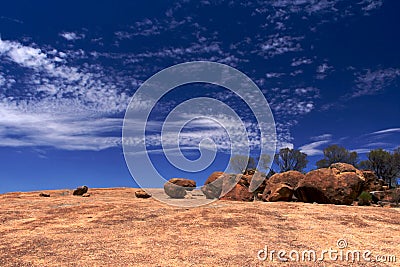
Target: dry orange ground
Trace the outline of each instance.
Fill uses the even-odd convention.
[[[247,203],[218,201],[206,206],[187,209],[168,206],[153,199],[139,199],[134,196],[135,189],[121,188],[123,189],[90,189],[91,196],[87,198],[72,196],[72,190],[45,191],[51,194],[50,198],[38,197],[39,192],[0,194],[0,266],[400,266],[400,209],[388,208],[340,206],[297,203],[271,203],[257,202]],[[296,250],[301,251],[313,249],[319,252],[324,249],[336,248],[337,239],[345,239],[348,243],[348,250],[369,250],[373,252],[373,257],[377,255],[395,255],[398,263],[350,263],[343,261],[327,261],[317,263],[299,262],[260,261],[257,257],[257,252],[266,246],[271,250]]]

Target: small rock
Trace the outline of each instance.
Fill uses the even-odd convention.
[[[84,195],[86,192],[87,194],[88,188],[87,186],[82,186],[80,187],[79,187],[73,191],[73,195],[80,196]]]
[[[167,181],[164,185],[164,190],[167,195],[172,198],[174,198],[181,199],[185,197],[186,193],[185,187],[179,186],[175,184],[168,182]]]
[[[135,196],[138,198],[150,198],[151,196],[151,194],[150,194],[145,191],[141,189],[136,191],[135,192]]]
[[[43,192],[38,195],[41,197],[50,197],[50,194],[44,193]]]

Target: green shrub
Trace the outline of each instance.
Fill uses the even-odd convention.
[[[371,194],[368,192],[364,191],[359,195],[358,200],[358,205],[363,206],[369,206],[371,202],[372,198]]]

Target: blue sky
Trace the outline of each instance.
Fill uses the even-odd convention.
[[[261,89],[270,105],[277,127],[278,147],[293,147],[301,150],[309,155],[309,169],[315,168],[314,162],[321,158],[322,149],[331,144],[339,144],[360,153],[362,159],[370,149],[381,148],[391,150],[400,145],[400,89],[400,41],[398,12],[400,5],[399,1],[367,0],[351,1],[278,0],[274,1],[160,1],[156,4],[132,1],[65,1],[16,1],[1,4],[0,17],[0,192],[73,187],[83,184],[93,187],[136,186],[125,164],[121,143],[122,120],[130,99],[141,84],[155,73],[174,64],[197,60],[204,60],[223,63],[236,68],[250,77]],[[177,91],[164,98],[152,115],[162,117],[180,101],[199,95],[206,95],[237,106],[236,98],[220,88],[192,86],[182,94]],[[220,154],[217,162],[201,173],[189,174],[177,171],[154,152],[153,156],[165,178],[185,176],[201,182],[213,171],[224,168],[227,161],[226,155]],[[198,138],[185,139],[184,145],[188,149],[198,146]],[[238,113],[246,113],[246,108],[238,105]]]

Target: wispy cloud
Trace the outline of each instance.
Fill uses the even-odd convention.
[[[60,33],[60,36],[64,38],[69,41],[73,41],[83,39],[85,38],[85,34],[81,33],[71,32],[62,32],[64,33]]]
[[[325,145],[329,143],[331,141],[327,140],[322,140],[324,141],[318,141],[307,144],[300,147],[300,151],[310,156],[321,155],[323,154],[323,148],[320,147],[323,145]]]
[[[357,71],[354,67],[349,67],[348,70],[353,71],[353,75],[355,76],[354,85],[350,91],[339,97],[339,99],[330,103],[327,103],[320,108],[325,111],[334,108],[344,108],[346,103],[351,100],[355,98],[380,94],[391,88],[396,88],[396,84],[400,78],[400,69],[392,68],[381,69],[373,70],[369,69],[361,71]],[[325,78],[325,74],[323,73],[323,74]]]
[[[52,147],[68,150],[100,150],[117,146],[121,142],[119,137],[111,135],[113,131],[121,127],[121,119],[104,118],[94,117],[90,118],[93,114],[82,112],[70,114],[70,110],[64,113],[47,112],[43,111],[39,113],[34,111],[35,107],[29,106],[25,106],[25,110],[19,106],[4,103],[0,105],[0,128],[3,129],[0,133],[0,146],[30,146],[39,147],[37,146]],[[104,133],[109,133],[108,136]]]
[[[333,71],[333,67],[327,64],[328,63],[324,63],[318,66],[317,65],[316,74],[316,78],[321,80],[326,78],[329,74],[330,73]]]
[[[165,23],[161,23],[159,20],[155,19],[152,20],[148,18],[145,19],[134,23],[135,24],[131,26],[130,25],[129,30],[119,31],[115,32],[116,37],[119,39],[130,39],[136,36],[151,36],[158,35],[166,30],[165,25],[169,25],[170,28],[171,26],[172,25]]]
[[[314,141],[322,141],[331,140],[332,138],[332,134],[322,134],[322,135],[311,137],[310,139]]]
[[[3,20],[4,20],[20,24],[21,24],[25,23],[23,21],[18,19],[5,16],[0,16],[0,19]]]
[[[287,75],[284,73],[276,73],[272,72],[270,73],[266,73],[266,77],[269,78],[277,78]]]
[[[387,134],[400,133],[400,128],[388,128],[390,129],[386,129],[370,133],[369,135],[376,135]]]
[[[362,5],[361,9],[367,13],[364,14],[370,14],[367,12],[369,12],[376,9],[380,8],[383,4],[383,0],[364,0],[360,2],[357,4]]]
[[[323,155],[323,149],[330,145],[335,144],[341,145],[345,147],[351,151],[354,151],[360,154],[365,154],[369,152],[374,149],[382,148],[390,151],[398,147],[399,145],[396,138],[388,139],[381,139],[382,135],[392,134],[396,134],[400,133],[400,128],[391,128],[357,136],[351,138],[347,137],[340,138],[336,138],[331,134],[323,134],[316,136],[310,138],[311,142],[300,147],[300,150],[310,156]]]
[[[1,88],[4,84],[5,86],[6,80],[1,74],[0,72],[0,86]]]
[[[323,154],[323,150],[327,144],[331,143],[332,141],[332,135],[330,134],[321,134],[323,135],[315,136],[310,138],[313,142],[304,145],[300,147],[300,151],[310,156],[321,155]],[[325,145],[324,146],[324,147],[321,146]]]
[[[34,71],[32,72],[23,73],[22,80],[29,77],[29,81],[25,84],[20,84],[20,86],[26,86],[26,90],[29,90],[32,95],[35,96],[37,101],[45,100],[49,98],[65,99],[72,98],[86,107],[107,113],[122,112],[125,108],[129,97],[123,92],[119,92],[117,85],[118,78],[106,75],[106,70],[96,65],[71,66],[75,59],[71,59],[65,58],[65,53],[60,51],[56,51],[51,54],[47,53],[41,49],[23,45],[17,42],[6,41],[0,40],[0,56],[11,62],[16,64],[23,68],[28,68]],[[125,81],[127,80],[124,79],[119,82]],[[131,77],[130,80],[135,80]],[[73,62],[66,62],[69,60]]]
[[[307,58],[296,58],[292,60],[291,66],[295,67],[298,66],[306,64],[311,64],[313,61],[311,59]]]
[[[5,130],[1,132],[1,139],[0,146],[45,146],[73,150],[98,150],[118,146],[120,142],[119,132],[123,121],[114,117],[124,111],[129,99],[126,93],[118,87],[118,78],[113,79],[106,75],[106,71],[98,66],[83,65],[74,66],[76,58],[67,58],[65,53],[53,49],[49,53],[38,47],[27,46],[15,41],[0,40],[0,57],[3,63],[11,66],[20,68],[20,74],[18,83],[12,82],[13,78],[1,75],[1,85],[11,89],[18,85],[19,90],[23,89],[26,95],[12,95],[13,90],[8,91],[4,90],[0,92],[0,128]],[[128,82],[125,78],[123,81]]]
[[[302,116],[311,112],[315,109],[320,90],[313,85],[302,81],[288,86],[283,85],[282,80],[288,77],[295,80],[307,72],[306,68],[316,70],[316,77],[323,80],[333,69],[325,59],[311,58],[301,53],[310,46],[303,41],[312,34],[309,30],[311,19],[317,24],[335,21],[344,16],[350,16],[360,10],[366,13],[379,8],[382,1],[365,0],[360,2],[339,3],[344,8],[337,8],[339,0],[327,1],[304,0],[252,1],[245,2],[203,1],[195,4],[196,8],[223,7],[240,7],[244,15],[256,17],[253,21],[263,21],[258,25],[247,24],[251,21],[239,21],[231,27],[255,27],[258,36],[240,36],[230,39],[221,39],[221,31],[216,24],[214,29],[209,29],[209,24],[196,19],[197,11],[193,11],[193,3],[184,0],[174,2],[165,12],[165,17],[149,18],[134,22],[130,25],[118,26],[113,32],[113,43],[120,44],[139,38],[141,41],[153,38],[183,33],[179,43],[172,44],[158,43],[130,53],[111,52],[106,49],[87,51],[74,48],[77,40],[97,42],[101,40],[102,45],[106,45],[107,38],[80,30],[70,30],[61,32],[59,36],[67,41],[68,51],[57,50],[49,44],[43,46],[27,42],[0,40],[0,56],[4,69],[16,67],[18,74],[0,73],[0,87],[7,89],[17,89],[24,93],[17,96],[10,90],[3,90],[0,94],[0,111],[4,116],[19,117],[18,123],[3,119],[0,126],[17,134],[13,135],[2,132],[2,145],[16,146],[25,145],[47,145],[65,149],[100,149],[116,145],[120,128],[120,118],[127,105],[130,96],[143,80],[158,71],[174,63],[196,60],[207,60],[229,64],[234,67],[250,62],[249,58],[254,56],[255,61],[288,57],[285,64],[296,67],[290,72],[271,67],[254,80],[264,81],[264,91],[270,104],[277,122],[278,137],[280,146],[293,146],[293,139],[290,133],[292,128]],[[204,134],[187,135],[182,135],[183,143],[189,147],[197,142],[197,137],[206,136],[218,136],[214,131],[202,129]],[[36,123],[51,133],[52,127],[59,129],[51,135],[33,127]],[[367,74],[361,74],[358,83],[369,83]],[[248,75],[254,75],[254,71],[242,66]],[[219,95],[220,99],[229,100],[230,95]],[[294,23],[301,26],[299,31],[293,31]],[[385,79],[389,79],[393,74],[389,74],[386,69]],[[103,64],[103,60],[113,62],[109,65]],[[122,66],[124,70],[116,69],[115,66]],[[69,140],[70,146],[61,140]],[[40,135],[31,134],[37,130]],[[147,103],[137,103],[138,107]],[[40,123],[41,119],[48,124]],[[24,128],[23,125],[32,125]]]
[[[265,43],[261,44],[261,50],[260,54],[265,56],[268,57],[272,57],[289,52],[293,52],[300,51],[302,50],[300,42],[304,37],[300,36],[295,37],[287,35],[283,36],[279,34],[275,34],[275,35],[270,36],[268,40]]]
[[[351,95],[352,99],[353,98],[359,97],[367,95],[373,95],[383,91],[385,89],[391,85],[396,81],[397,81],[400,75],[400,69],[389,68],[385,69],[371,70],[369,69],[361,73],[357,73],[356,83],[356,87],[354,91]]]

